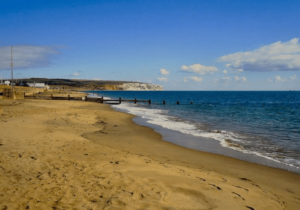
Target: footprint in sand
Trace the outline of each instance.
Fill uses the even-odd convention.
[[[218,189],[219,190],[223,190],[221,188],[213,184],[208,184],[210,185]]]
[[[238,186],[234,186],[234,187],[242,189],[246,191],[250,191],[248,189]]]
[[[241,198],[243,200],[245,200],[240,194],[233,192],[231,192]]]
[[[204,179],[199,177],[195,177],[203,181],[207,181]]]

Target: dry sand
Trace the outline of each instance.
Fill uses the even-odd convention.
[[[271,209],[300,209],[300,175],[217,155],[199,152],[187,149],[162,141],[160,135],[154,132],[149,128],[133,124],[131,115],[114,111],[109,106],[90,102],[25,100],[9,100],[0,100],[3,111],[0,115],[0,209],[246,209]]]

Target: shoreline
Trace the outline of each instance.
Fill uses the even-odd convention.
[[[260,169],[267,168],[275,172],[281,172],[289,174],[293,174],[300,177],[300,175],[294,172],[288,171],[283,169],[275,168],[246,161],[237,159],[232,157],[228,157],[223,155],[210,153],[209,152],[199,151],[180,146],[173,143],[162,140],[161,134],[155,132],[152,128],[134,123],[134,119],[136,116],[127,113],[119,112],[128,116],[126,117],[130,119],[126,121],[127,127],[132,127],[132,130],[141,130],[139,133],[146,132],[151,132],[156,133],[150,137],[146,138],[147,144],[153,146],[153,141],[155,138],[156,148],[161,147],[163,144],[164,148],[159,151],[155,152],[151,149],[146,151],[140,150],[140,148],[130,148],[131,144],[127,146],[127,142],[131,140],[123,136],[127,140],[125,144],[123,140],[118,139],[118,136],[113,137],[115,141],[103,141],[99,140],[102,144],[116,148],[120,149],[124,147],[126,151],[130,151],[134,153],[144,153],[144,155],[153,156],[157,157],[160,160],[168,161],[169,158],[178,162],[183,162],[191,164],[191,166],[201,167],[203,163],[198,164],[196,159],[196,161],[189,157],[188,159],[184,158],[185,153],[192,153],[196,156],[209,156],[208,159],[212,159],[220,161],[225,163],[226,162],[233,164],[233,165],[237,163],[240,164],[241,169],[236,170],[236,172],[240,170],[246,170],[248,166],[250,167],[254,166],[257,171],[252,174],[258,173]],[[97,143],[97,140],[99,133],[95,133],[91,134],[86,134],[85,137]],[[164,157],[159,154],[166,154],[167,148],[168,147],[181,152],[176,153],[172,151],[167,157]],[[214,166],[213,160],[204,160],[208,162],[203,164],[212,167],[208,170],[213,170]],[[226,168],[227,167],[235,168],[232,165],[220,166],[222,168],[223,172],[227,171]],[[111,112],[117,111],[110,107],[112,109]],[[103,117],[98,116],[101,120]],[[184,150],[184,155],[180,153],[183,153]]]
[[[132,119],[136,124],[148,127],[152,129],[156,132],[162,135],[162,139],[167,142],[189,149],[197,151],[220,155],[222,156],[229,157],[239,160],[264,166],[283,170],[295,173],[300,174],[300,170],[299,168],[284,164],[280,162],[276,162],[275,160],[266,158],[266,157],[255,154],[249,153],[244,153],[229,147],[225,147],[218,141],[214,139],[201,137],[197,137],[192,135],[182,133],[178,131],[175,131],[155,125],[149,123],[145,120],[137,116]],[[181,139],[185,139],[183,143]],[[201,142],[198,141],[201,140]]]
[[[3,130],[0,136],[0,152],[1,158],[0,169],[1,191],[7,194],[0,193],[0,206],[24,208],[28,205],[30,207],[55,207],[59,209],[70,208],[89,208],[102,209],[108,207],[120,209],[139,209],[143,208],[164,209],[198,209],[202,208],[231,209],[296,209],[300,204],[300,175],[295,173],[243,161],[219,155],[196,151],[179,146],[163,141],[161,135],[155,132],[150,128],[135,124],[132,120],[134,116],[113,110],[111,106],[88,102],[23,100],[25,101],[1,100],[3,112],[0,119],[0,124]]]
[[[222,155],[249,162],[271,167],[285,170],[300,174],[300,168],[296,166],[288,164],[262,154],[262,153],[250,151],[244,151],[238,150],[233,147],[225,146],[219,141],[213,138],[203,137],[199,136],[195,136],[191,134],[182,133],[182,132],[163,127],[162,125],[154,124],[147,122],[150,119],[142,117],[142,116],[133,112],[125,106],[125,109],[123,106],[119,107],[119,105],[110,105],[114,110],[135,115],[133,119],[134,122],[140,125],[149,127],[155,131],[162,135],[163,140],[180,146],[194,150],[199,151]],[[90,97],[100,97],[99,93],[88,92]],[[181,139],[186,139],[182,142]]]

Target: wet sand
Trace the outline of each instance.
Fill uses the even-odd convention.
[[[3,111],[0,115],[0,209],[257,209],[298,209],[300,205],[300,175],[286,171],[272,168],[218,155],[195,151],[177,146],[161,140],[161,136],[149,128],[132,123],[132,115],[115,111],[107,105],[80,101],[67,101],[13,100],[0,100],[0,105]]]

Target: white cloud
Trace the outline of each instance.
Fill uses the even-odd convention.
[[[242,82],[246,82],[247,80],[247,78],[245,77],[241,77],[235,76],[235,81]]]
[[[231,80],[231,78],[229,77],[222,77],[222,80],[226,82],[232,81]]]
[[[203,81],[203,78],[194,76],[192,77],[184,77],[183,81],[186,82],[190,81],[201,82]]]
[[[170,72],[165,69],[160,69],[160,73],[163,75],[168,75]]]
[[[232,70],[245,71],[300,71],[300,44],[298,38],[295,38],[287,42],[276,42],[272,44],[264,46],[255,50],[246,52],[239,52],[223,56],[218,59],[218,61],[223,62],[228,62],[224,65]]]
[[[273,82],[273,80],[268,78],[267,81],[269,82]]]
[[[203,78],[194,76],[192,77],[190,77],[190,79],[196,82],[200,82],[203,81]]]
[[[162,82],[168,82],[168,78],[163,77],[159,77],[156,79]]]
[[[282,76],[275,76],[276,81],[279,82],[285,82],[287,80],[280,77]]]
[[[79,72],[75,72],[70,75],[74,76],[79,76],[81,74]]]
[[[292,75],[294,76],[290,76],[290,80],[296,80],[297,79],[297,75]]]
[[[51,57],[55,54],[59,54],[58,50],[52,47],[46,46],[36,46],[25,45],[21,46],[13,46],[13,64],[15,69],[24,69],[40,67],[46,67],[50,65],[51,63]],[[8,69],[10,68],[11,58],[11,47],[9,46],[2,46],[4,47],[0,47],[0,69]]]
[[[285,82],[295,80],[297,79],[297,75],[292,75],[294,76],[291,76],[287,78],[283,78],[280,76],[275,76],[275,81],[280,82]]]
[[[219,82],[219,79],[215,78],[213,81],[215,84]]]
[[[219,70],[216,67],[212,66],[204,66],[200,64],[194,64],[189,66],[183,65],[182,64],[181,69],[186,72],[196,73],[198,74],[205,75],[207,73],[213,73]]]
[[[229,73],[228,72],[225,68],[222,72],[225,74]]]

